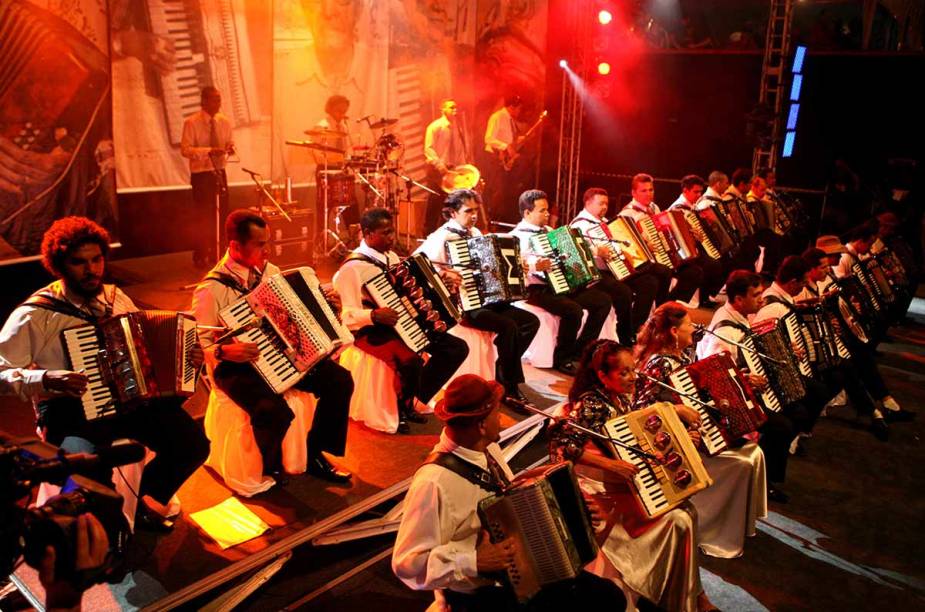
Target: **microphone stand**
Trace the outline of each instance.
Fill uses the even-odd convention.
[[[288,214],[273,196],[265,187],[262,182],[257,178],[261,176],[259,173],[251,171],[242,167],[241,169],[246,173],[250,175],[252,179],[258,188],[264,195],[275,207],[279,212],[288,222],[292,221],[291,217]]]
[[[567,426],[601,440],[618,446],[651,462],[660,463],[658,457],[646,452],[635,446],[629,445],[619,441],[607,435],[584,427],[567,419],[558,419],[529,404],[524,404],[523,407],[532,412],[550,420],[563,420]]]
[[[702,407],[715,419],[719,420],[723,416],[717,408],[713,404],[706,402],[695,396],[687,393],[650,376],[640,371],[636,373],[651,382],[660,386],[694,402]]]
[[[409,252],[412,250],[411,237],[411,233],[413,217],[413,203],[411,195],[411,189],[415,186],[433,195],[439,196],[440,194],[429,187],[419,182],[395,168],[390,168],[386,171],[393,174],[401,180],[405,181],[406,191],[406,197],[408,204],[408,208],[406,228],[406,248]]]
[[[592,242],[603,244],[611,243],[625,247],[631,247],[631,242],[615,239],[609,238],[598,238],[583,234],[583,237],[587,239]]]
[[[516,228],[516,224],[512,224],[503,222],[495,221],[491,221],[492,225],[505,228],[512,229]]]
[[[756,349],[732,340],[717,333],[709,329],[705,326],[701,324],[694,324],[695,329],[708,333],[721,340],[729,344],[739,347],[739,348],[778,365],[786,365],[786,362],[772,357],[761,352]]]

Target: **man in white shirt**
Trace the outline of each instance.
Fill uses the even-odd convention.
[[[517,187],[522,177],[518,169],[509,165],[508,170],[504,166],[505,162],[512,165],[511,156],[517,154],[514,148],[518,145],[519,131],[518,121],[523,109],[523,102],[520,96],[514,95],[506,98],[502,107],[489,116],[484,137],[485,161],[483,165],[485,183],[484,200],[491,210],[490,219],[508,222],[515,221],[518,215],[514,201],[522,190]]]
[[[654,202],[654,178],[647,174],[641,173],[633,176],[631,183],[631,192],[633,199],[618,213],[631,219],[639,225],[639,221],[662,212]],[[666,300],[682,301],[688,302],[703,281],[703,270],[696,260],[692,260],[683,264],[671,273],[677,281],[674,287],[667,293]],[[646,239],[646,233],[640,228],[640,233]],[[709,296],[701,296],[702,301]],[[650,249],[654,249],[654,245],[650,244]]]
[[[595,227],[600,227],[608,237],[613,238],[607,225],[609,221],[606,217],[610,199],[604,189],[592,187],[586,190],[583,195],[583,208],[569,225],[588,237],[595,252],[595,265],[601,273],[601,280],[594,286],[610,296],[617,318],[617,331],[620,342],[628,347],[634,344],[637,331],[645,321],[656,299],[661,281],[655,273],[647,270],[637,271],[631,276],[621,281],[617,279],[607,266],[607,262],[612,256],[614,245],[605,243],[595,242],[588,232]]]
[[[193,259],[196,267],[206,267],[217,259],[216,245],[218,238],[218,225],[228,214],[227,178],[225,171],[227,156],[234,153],[231,123],[227,116],[219,112],[221,105],[221,95],[215,87],[207,86],[201,92],[201,110],[186,118],[184,122],[181,143],[181,154],[189,160],[193,198],[193,206],[187,226],[195,229]],[[218,198],[218,209],[216,209],[216,198]]]
[[[871,415],[871,432],[882,441],[888,441],[889,430],[881,412],[875,407],[862,382],[861,377],[851,360],[844,360],[839,365],[820,371],[814,372],[814,378],[824,383],[827,388],[823,403],[829,402],[842,388],[859,414]],[[765,304],[755,316],[756,323],[770,318],[778,319],[791,312],[797,312],[795,297],[801,293],[808,281],[809,267],[800,256],[788,256],[783,260],[771,285],[763,294]]]
[[[718,293],[723,285],[723,281],[727,275],[723,262],[710,257],[702,246],[698,246],[700,254],[696,261],[703,271],[703,279],[700,285],[700,306],[714,306],[710,298]],[[678,210],[683,212],[687,215],[696,216],[697,204],[701,200],[707,183],[700,177],[696,175],[686,175],[681,180],[682,192],[676,201],[669,206],[669,210]],[[696,227],[689,223],[692,235],[700,244],[706,238]]]
[[[441,184],[442,178],[447,172],[458,166],[470,163],[470,155],[463,127],[458,119],[458,106],[455,100],[447,99],[441,104],[441,116],[429,124],[425,130],[424,153],[428,169],[426,180],[428,186],[437,193],[428,196],[428,206],[425,217],[425,231],[433,231],[440,223],[443,197]]]
[[[466,324],[476,329],[495,333],[495,344],[498,350],[495,379],[505,387],[504,402],[515,409],[522,409],[528,401],[519,388],[519,384],[525,382],[521,360],[522,355],[530,345],[539,327],[539,321],[536,316],[509,303],[495,303],[482,308],[468,311],[465,315]],[[444,264],[448,262],[446,247],[447,242],[481,236],[481,232],[475,225],[482,200],[477,192],[470,190],[456,190],[446,198],[443,216],[448,217],[446,223],[429,235],[416,252],[425,254],[431,261]]]
[[[258,345],[249,342],[214,343],[214,332],[203,330],[200,334],[201,342],[218,362],[213,373],[214,383],[249,415],[255,440],[262,456],[264,473],[284,481],[281,451],[281,445],[294,415],[282,395],[272,390],[251,363],[259,357]],[[192,309],[199,324],[220,327],[219,313],[257,287],[262,280],[279,273],[280,269],[267,260],[269,231],[266,220],[245,208],[230,213],[224,225],[228,248],[224,256],[199,284],[193,294]],[[325,358],[316,365],[293,387],[316,395],[318,401],[307,440],[308,458],[307,471],[314,476],[336,483],[348,482],[350,474],[335,468],[322,453],[327,452],[335,456],[344,456],[348,424],[349,405],[353,389],[351,374],[330,358]]]
[[[151,400],[131,411],[119,411],[115,415],[88,421],[80,399],[90,383],[90,376],[83,371],[72,371],[61,337],[64,329],[87,324],[95,325],[108,317],[139,310],[117,286],[102,283],[110,244],[108,233],[103,228],[83,217],[66,217],[55,222],[44,235],[42,253],[44,267],[58,279],[34,294],[12,312],[0,331],[0,392],[31,400],[37,416],[37,424],[45,440],[71,453],[93,453],[120,438],[132,438],[156,452],[156,458],[146,465],[140,486],[137,524],[161,529],[170,527],[164,519],[167,504],[182,484],[206,459],[210,447],[202,430],[182,408],[181,398],[166,398]],[[84,474],[103,483],[111,482],[112,469],[103,467]],[[201,351],[194,358],[201,364]]]
[[[425,350],[430,357],[425,363],[423,358],[408,347],[394,329],[398,319],[398,312],[390,308],[378,307],[364,287],[364,275],[373,271],[385,271],[401,262],[392,249],[395,239],[392,213],[380,207],[366,210],[360,221],[363,239],[334,276],[333,283],[342,301],[342,322],[355,334],[355,347],[384,361],[396,374],[400,382],[398,433],[410,433],[410,422],[423,423],[427,420],[414,409],[415,399],[427,404],[449,379],[467,357],[469,350],[465,341],[445,333],[432,340]]]
[[[493,543],[478,514],[478,502],[501,490],[514,477],[497,444],[500,437],[500,401],[504,391],[500,384],[485,381],[474,374],[457,377],[447,388],[445,396],[437,405],[435,413],[445,424],[440,440],[413,479],[404,503],[404,511],[392,555],[392,570],[411,589],[438,591],[437,600],[454,612],[461,612],[517,609],[517,603],[510,588],[501,584],[498,579],[514,564],[514,545],[511,538]],[[531,609],[564,609],[565,604],[590,609],[590,604],[609,609],[622,609],[626,602],[610,582],[582,572],[576,580],[542,590],[531,603]]]
[[[586,287],[566,294],[556,295],[550,287],[543,273],[551,269],[552,263],[550,259],[538,255],[531,244],[530,237],[553,230],[547,225],[549,218],[549,207],[547,195],[539,190],[529,190],[521,194],[518,202],[523,220],[510,232],[520,240],[522,256],[527,264],[527,302],[542,309],[559,318],[559,325],[553,357],[553,367],[566,375],[574,375],[577,371],[577,363],[586,345],[600,336],[600,332],[612,306],[610,298],[607,294],[592,287]],[[582,324],[583,310],[587,310],[588,316],[580,335],[579,330]]]

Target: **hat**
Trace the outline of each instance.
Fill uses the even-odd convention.
[[[443,421],[448,421],[457,417],[477,418],[487,416],[491,411],[495,400],[503,397],[504,387],[495,381],[487,381],[476,374],[465,374],[454,379],[445,390],[444,397],[436,404],[434,414]]]
[[[825,235],[817,238],[815,247],[823,251],[828,255],[834,255],[847,252],[847,250],[836,235]]]

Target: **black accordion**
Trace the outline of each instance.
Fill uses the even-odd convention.
[[[743,344],[771,358],[774,362],[768,361],[750,351],[742,351],[744,360],[752,373],[762,375],[768,380],[768,386],[777,399],[778,407],[773,407],[774,401],[764,397],[766,407],[777,412],[782,407],[802,399],[806,395],[806,391],[793,350],[782,321],[770,319],[753,324],[750,334],[746,335]],[[765,397],[765,392],[760,393]]]
[[[89,324],[68,328],[61,333],[70,369],[84,372],[90,380],[85,393],[80,397],[87,420],[93,420],[114,415],[134,409],[148,400],[161,397],[190,396],[195,390],[197,371],[192,364],[191,351],[198,343],[195,320],[187,314],[171,311],[148,310],[116,315],[96,325]]]
[[[463,311],[473,310],[497,303],[504,303],[524,299],[526,295],[526,282],[521,261],[520,242],[516,237],[490,234],[466,239],[451,240],[446,242],[446,249],[449,261],[463,278],[460,288],[460,302]]]
[[[492,541],[500,541],[512,536],[515,548],[513,568],[507,570],[508,580],[518,600],[523,603],[529,600],[547,585],[574,578],[586,564],[596,557],[598,549],[589,514],[570,463],[564,462],[532,469],[521,474],[509,489],[480,501],[478,507],[482,525],[489,531]]]
[[[378,307],[394,309],[399,315],[395,331],[407,346],[416,352],[421,352],[433,341],[457,323],[462,315],[453,297],[429,259],[424,254],[413,254],[403,261],[383,271],[369,266],[363,277],[364,287]]]

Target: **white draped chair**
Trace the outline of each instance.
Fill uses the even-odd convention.
[[[355,388],[350,405],[350,417],[372,429],[388,433],[396,433],[399,424],[398,409],[398,380],[394,371],[382,360],[351,345],[341,353],[340,365],[350,371],[354,381]],[[450,379],[466,373],[473,373],[493,381],[497,351],[494,342],[495,333],[482,331],[463,325],[456,325],[447,332],[464,340],[469,347],[469,355]],[[432,401],[427,408],[432,411],[433,407]]]
[[[540,321],[540,327],[531,344],[523,355],[523,359],[529,361],[532,366],[539,368],[549,368],[553,366],[553,356],[556,345],[556,340],[560,318],[539,307],[531,305],[525,301],[517,301],[514,305],[535,315]],[[617,341],[616,326],[616,315],[612,307],[605,320],[599,338]],[[582,318],[582,322],[579,332],[583,329],[588,314],[585,309]]]

